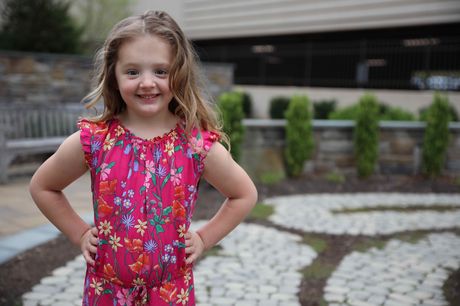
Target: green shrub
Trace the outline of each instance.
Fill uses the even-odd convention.
[[[314,115],[314,119],[327,119],[329,118],[329,114],[335,111],[336,105],[336,101],[334,100],[321,100],[323,101],[314,102],[313,105]]]
[[[247,93],[245,92],[241,92],[242,96],[242,100],[243,112],[245,116],[245,118],[251,118],[252,116],[252,100],[251,96]]]
[[[310,157],[314,145],[312,132],[310,104],[307,96],[294,96],[291,100],[288,108],[286,112],[286,141],[285,158],[288,176],[299,176],[302,172],[305,161]]]
[[[281,96],[277,96],[279,97],[274,97],[270,102],[270,107],[269,111],[270,115],[270,118],[275,119],[284,119],[285,117],[285,113],[289,105],[290,99],[289,97]]]
[[[454,106],[450,104],[449,103],[449,107],[450,117],[451,121],[459,121],[459,117],[457,112]],[[423,107],[425,108],[421,108],[419,112],[419,120],[422,121],[427,121],[427,115],[428,107]]]
[[[336,110],[329,114],[329,119],[338,120],[354,120],[357,118],[358,106],[359,105],[355,104]]]
[[[423,172],[428,175],[433,176],[439,175],[443,167],[449,140],[449,132],[448,125],[451,118],[451,113],[449,109],[449,103],[447,97],[437,93],[434,96],[434,100],[427,112],[426,117],[426,126],[423,143]]]
[[[394,107],[381,103],[378,106],[378,114],[379,120],[396,121],[411,121],[415,120],[415,116],[413,114],[398,107]],[[333,112],[329,115],[329,119],[342,120],[356,120],[358,115],[358,104],[353,104],[353,105],[343,108],[337,110]]]
[[[243,98],[241,93],[235,92],[228,92],[221,95],[218,100],[218,105],[222,115],[223,123],[223,130],[228,136],[230,141],[231,153],[235,161],[239,160],[241,151],[241,147],[244,135],[244,128],[242,124],[242,120],[244,117],[242,102]]]
[[[378,117],[379,108],[376,97],[370,94],[366,94],[360,98],[358,106],[357,117],[354,132],[354,150],[357,166],[357,172],[360,177],[366,177],[372,174],[378,157],[378,135],[379,131],[378,122],[379,118]]]
[[[413,121],[416,119],[414,114],[403,109],[398,107],[391,107],[384,104],[380,104],[380,120],[393,121]]]

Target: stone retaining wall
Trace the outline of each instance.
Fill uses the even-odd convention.
[[[406,174],[410,175],[420,173],[421,167],[423,139],[425,124],[421,122],[380,122],[379,158],[376,168],[376,173],[385,174]],[[313,120],[315,147],[312,159],[306,163],[305,172],[312,172],[327,173],[335,171],[346,173],[356,173],[355,162],[353,155],[353,129],[354,125],[353,121],[330,120]],[[265,120],[246,119],[244,123],[246,130],[243,154],[241,162],[250,175],[256,178],[268,173],[284,173],[284,167],[282,155],[284,146],[284,120]],[[460,123],[450,123],[451,139],[443,173],[454,175],[460,175]]]
[[[84,56],[61,54],[55,54],[0,51],[0,103],[27,103],[42,104],[65,103],[77,103],[90,91],[93,68],[92,58]],[[207,83],[207,87],[211,95],[216,96],[220,93],[231,89],[233,85],[233,66],[228,64],[203,63],[203,73]]]

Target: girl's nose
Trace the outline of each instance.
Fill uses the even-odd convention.
[[[156,85],[154,76],[150,74],[147,74],[143,76],[141,80],[140,86],[144,88],[154,87]]]

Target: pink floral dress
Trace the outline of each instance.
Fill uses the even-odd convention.
[[[185,263],[185,234],[189,228],[197,196],[198,184],[203,171],[203,161],[212,144],[218,140],[218,136],[215,132],[193,130],[188,139],[180,123],[165,135],[147,140],[136,136],[121,124],[118,119],[95,123],[82,119],[78,124],[81,131],[81,143],[91,174],[94,216],[95,225],[98,229],[99,242],[94,267],[88,265],[85,279],[83,305],[195,305],[193,277],[191,266]]]

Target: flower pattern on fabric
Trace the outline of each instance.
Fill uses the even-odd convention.
[[[199,182],[204,168],[203,161],[212,144],[219,139],[219,134],[194,128],[188,138],[180,123],[172,130],[164,135],[147,140],[136,136],[123,126],[117,119],[96,123],[83,119],[78,122],[81,133],[81,142],[87,164],[91,171],[94,215],[94,221],[99,233],[99,242],[94,267],[88,266],[87,271],[83,305],[195,305],[193,278],[191,267],[185,263],[185,234],[189,228],[197,196]]]

